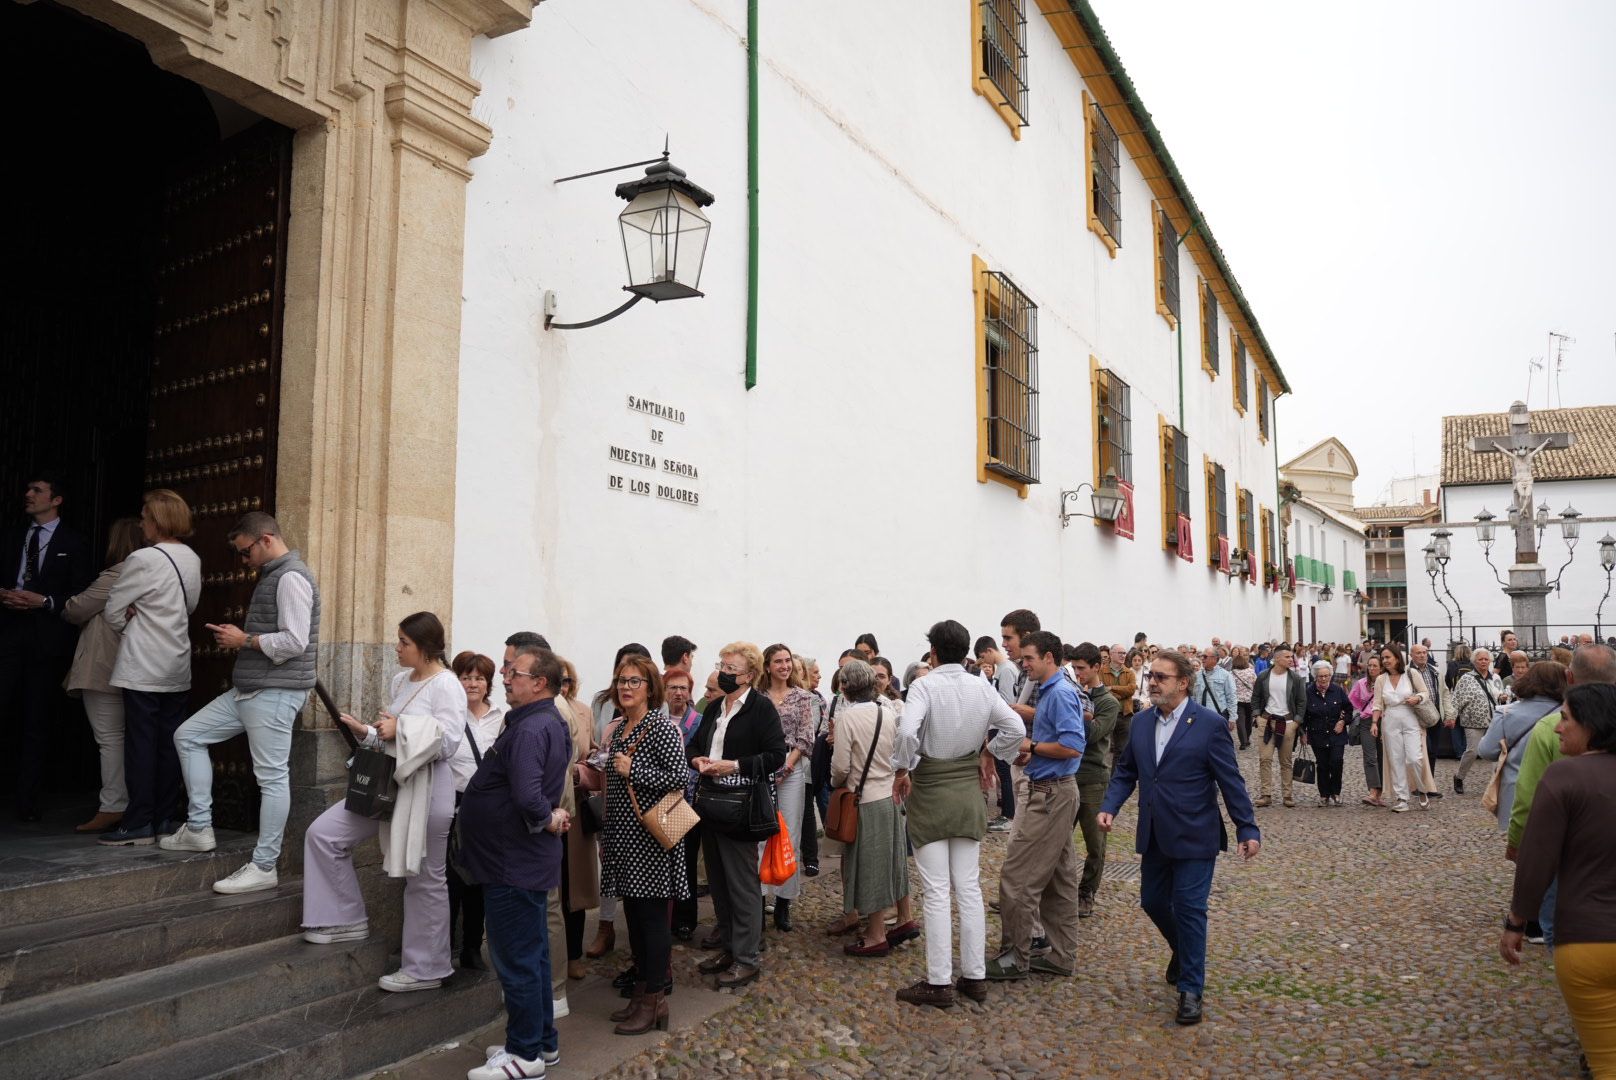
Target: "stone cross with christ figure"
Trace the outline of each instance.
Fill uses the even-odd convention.
[[[1484,436],[1471,438],[1467,446],[1473,453],[1502,453],[1511,459],[1513,496],[1518,515],[1515,525],[1517,564],[1537,563],[1537,536],[1534,518],[1533,489],[1533,467],[1536,457],[1545,450],[1570,448],[1575,436],[1562,432],[1551,433],[1531,432],[1530,427],[1530,414],[1524,403],[1516,401],[1509,410],[1509,434],[1504,436]]]

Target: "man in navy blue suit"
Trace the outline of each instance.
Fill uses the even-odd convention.
[[[1260,836],[1224,716],[1188,700],[1195,667],[1187,657],[1175,651],[1161,651],[1146,674],[1151,706],[1135,719],[1098,815],[1099,828],[1109,832],[1122,805],[1138,786],[1140,795],[1136,850],[1142,856],[1141,905],[1173,950],[1165,978],[1180,991],[1176,1022],[1187,1026],[1202,1021],[1208,897],[1217,853],[1227,850],[1227,831],[1217,805],[1218,789],[1236,826],[1239,851],[1248,861],[1260,851]]]

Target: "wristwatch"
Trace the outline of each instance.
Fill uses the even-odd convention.
[[[244,646],[248,648],[256,650],[258,647],[258,634],[248,634],[245,639]]]
[[[1504,918],[1503,924],[1505,932],[1518,933],[1524,933],[1526,927],[1526,923],[1512,923],[1507,913]]]

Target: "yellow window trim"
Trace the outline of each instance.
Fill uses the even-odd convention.
[[[1207,545],[1207,564],[1210,571],[1217,572],[1220,568],[1217,562],[1217,558],[1220,548],[1219,543],[1221,536],[1217,529],[1216,506],[1216,463],[1207,455],[1203,453],[1203,471],[1205,479]]]
[[[1162,235],[1161,228],[1165,215],[1159,202],[1154,199],[1151,204],[1155,277],[1154,295],[1156,311],[1166,322],[1170,330],[1177,330],[1178,320],[1164,302],[1163,296],[1165,267],[1162,252]],[[1180,303],[1182,307],[1182,296],[1180,291]]]
[[[1239,387],[1244,371],[1235,373],[1231,381],[1231,391],[1234,408],[1237,413],[1244,417],[1247,411],[1244,405],[1240,402]],[[1229,333],[1230,345],[1229,353],[1231,365],[1241,365],[1239,350],[1239,336],[1237,331],[1231,328]],[[1248,393],[1252,390],[1248,384]]]
[[[1022,499],[1028,498],[1030,490],[1029,485],[988,469],[989,455],[988,423],[990,398],[986,370],[987,353],[985,328],[986,318],[986,293],[984,287],[984,277],[988,270],[987,264],[978,256],[972,255],[972,288],[974,311],[975,346],[973,352],[975,364],[977,450],[977,479],[979,483],[997,482],[1015,490]]]
[[[970,47],[972,70],[972,85],[975,92],[984,98],[1006,124],[1015,140],[1020,141],[1022,137],[1022,120],[1009,104],[1001,101],[1002,94],[987,73],[982,62],[982,41],[985,30],[985,23],[980,0],[970,0],[972,16],[972,36]]]
[[[1158,473],[1162,483],[1161,506],[1158,518],[1163,530],[1161,545],[1164,551],[1174,554],[1174,546],[1168,542],[1169,535],[1176,536],[1176,519],[1170,524],[1167,518],[1170,495],[1170,491],[1176,498],[1176,488],[1173,465],[1173,458],[1166,440],[1166,433],[1170,426],[1165,415],[1158,413],[1158,435],[1157,444],[1160,461]]]
[[[1252,390],[1254,402],[1254,406],[1260,410],[1263,408],[1263,399],[1265,395],[1271,408],[1273,396],[1267,385],[1266,379],[1261,375],[1254,372],[1254,376]],[[1268,434],[1259,425],[1259,441],[1265,445],[1269,442]],[[1263,394],[1259,394],[1257,389],[1259,381],[1263,389]]]
[[[1086,89],[1082,93],[1084,122],[1083,131],[1083,156],[1084,166],[1082,178],[1088,228],[1101,239],[1112,259],[1117,259],[1120,246],[1098,217],[1095,201],[1093,172],[1094,168],[1093,152],[1094,128],[1093,124],[1094,112],[1099,107]],[[1119,159],[1121,149],[1119,144]]]
[[[1093,463],[1093,485],[1097,491],[1101,481],[1101,457],[1100,448],[1102,427],[1100,402],[1101,364],[1096,355],[1090,354],[1089,358],[1091,397],[1091,421],[1092,429],[1091,448]],[[1102,523],[1096,518],[1091,523],[1098,528]]]
[[[1219,373],[1212,365],[1208,345],[1208,338],[1203,329],[1201,355],[1201,367],[1211,381],[1215,382]],[[1201,323],[1204,329],[1208,321],[1207,311],[1208,287],[1205,277],[1197,276],[1197,295],[1199,299],[1201,316]]]

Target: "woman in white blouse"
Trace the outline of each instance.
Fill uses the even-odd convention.
[[[1381,652],[1382,672],[1375,684],[1370,738],[1382,737],[1385,742],[1387,760],[1384,780],[1388,781],[1394,795],[1393,812],[1403,813],[1409,810],[1410,776],[1414,775],[1421,809],[1429,809],[1428,797],[1421,783],[1425,731],[1412,707],[1424,700],[1427,690],[1418,671],[1408,671],[1400,646],[1390,643]]]
[[[450,764],[454,776],[457,808],[467,785],[476,771],[482,755],[487,753],[503,728],[505,708],[489,701],[489,689],[496,668],[491,658],[468,650],[457,654],[450,666],[466,693],[465,734]],[[481,885],[465,883],[450,865],[447,869],[451,935],[458,926],[460,939],[460,967],[482,969],[481,950],[484,938],[483,892]]]
[[[384,869],[390,876],[405,877],[401,968],[380,978],[380,989],[398,992],[437,988],[452,972],[449,910],[445,865],[447,837],[454,812],[455,783],[451,763],[466,732],[467,698],[461,683],[445,665],[444,627],[434,613],[418,612],[399,623],[395,651],[402,671],[392,679],[389,709],[378,712],[375,724],[366,724],[345,713],[339,719],[369,746],[385,746],[390,756],[413,755],[418,744],[431,747],[432,760],[419,780],[400,778],[402,807],[405,783],[428,783],[424,845],[419,850],[404,826],[409,817],[399,810],[385,822],[350,813],[342,802],[332,805],[310,827],[305,838],[304,939],[316,944],[365,940],[369,936],[366,910],[352,861],[352,847],[380,832]]]

